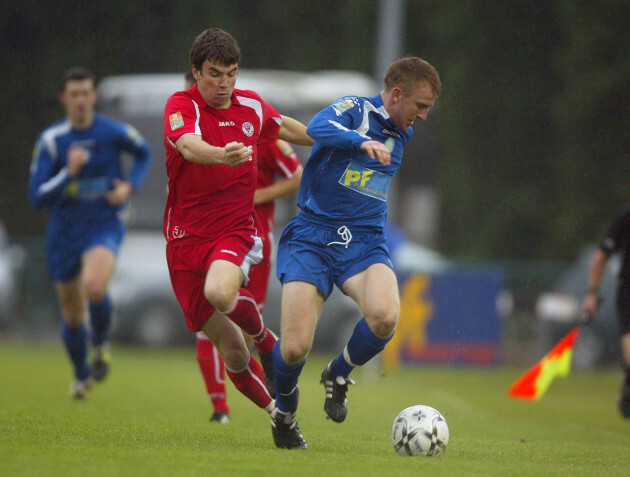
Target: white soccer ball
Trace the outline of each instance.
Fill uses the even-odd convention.
[[[440,412],[433,408],[425,405],[415,405],[403,410],[394,420],[391,436],[394,448],[398,454],[405,456],[423,456],[430,457],[439,455],[446,449],[449,438],[449,430],[445,419]]]

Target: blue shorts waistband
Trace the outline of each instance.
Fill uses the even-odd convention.
[[[307,212],[301,211],[296,218],[301,221],[306,223],[330,230],[336,231],[341,227],[346,227],[352,231],[371,233],[383,233],[385,228],[378,226],[355,223],[350,220],[343,220],[333,219],[312,214]]]

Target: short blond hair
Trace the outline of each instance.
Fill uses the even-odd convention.
[[[442,84],[437,70],[428,62],[418,57],[411,56],[407,56],[392,63],[388,68],[384,77],[384,87],[386,91],[391,91],[394,87],[398,87],[405,91],[420,83],[425,83],[429,85],[436,97],[440,96],[442,89]]]

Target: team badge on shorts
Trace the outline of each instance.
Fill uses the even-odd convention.
[[[247,137],[251,137],[254,133],[254,127],[251,122],[246,122],[242,124],[242,129],[244,133]]]
[[[171,129],[173,131],[184,126],[184,123],[183,118],[181,112],[177,112],[170,115],[169,118]]]

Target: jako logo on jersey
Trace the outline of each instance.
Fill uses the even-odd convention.
[[[362,166],[352,160],[339,181],[341,185],[359,193],[386,202],[388,189],[391,177],[387,175]]]
[[[184,126],[184,123],[183,118],[181,112],[177,112],[170,115],[169,118],[171,129],[173,131]]]
[[[219,252],[223,253],[227,253],[230,254],[234,256],[238,256],[239,255],[235,252],[230,250],[225,249],[223,249]]]
[[[246,122],[244,123],[243,124],[242,129],[245,135],[249,137],[251,137],[254,133],[254,127],[250,122]]]
[[[235,126],[235,123],[231,121],[221,121],[217,124],[221,127],[222,126]]]

